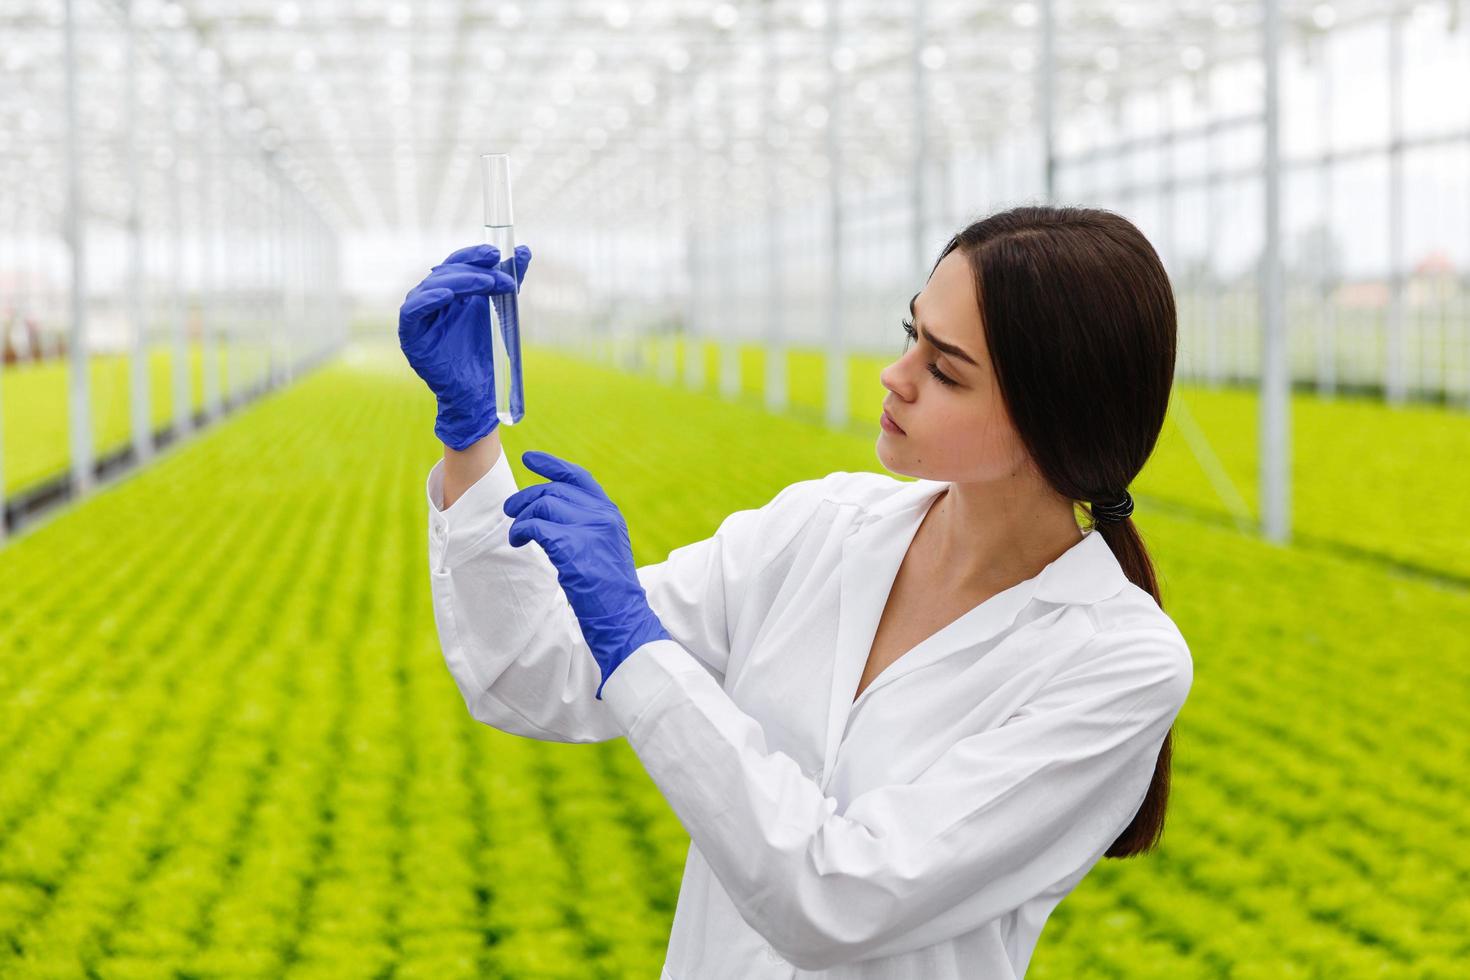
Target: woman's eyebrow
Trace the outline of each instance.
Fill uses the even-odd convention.
[[[919,329],[931,345],[943,352],[953,356],[975,367],[979,367],[978,363],[967,354],[959,347],[939,339],[920,325]],[[915,303],[918,294],[916,293],[910,302],[909,307],[911,315],[917,317]]]

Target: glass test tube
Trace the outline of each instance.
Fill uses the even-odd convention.
[[[493,358],[493,372],[497,416],[502,424],[512,425],[524,418],[524,402],[517,292],[489,295]],[[519,288],[520,281],[516,271],[509,160],[508,154],[486,154],[481,156],[484,209],[484,240],[499,250],[500,262],[497,268],[509,275]]]

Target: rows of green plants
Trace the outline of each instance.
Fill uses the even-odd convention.
[[[390,346],[352,355],[256,402],[158,461],[0,549],[0,972],[1,976],[654,977],[667,943],[688,837],[624,740],[569,746],[521,739],[473,722],[442,663],[428,598],[423,482],[436,457],[433,398]],[[1175,730],[1174,791],[1162,849],[1143,859],[1103,862],[1051,916],[1029,977],[1452,977],[1470,954],[1462,776],[1470,749],[1465,587],[1405,572],[1373,547],[1270,546],[1199,505],[1164,457],[1149,464],[1135,517],[1160,569],[1165,606],[1192,645],[1196,682]],[[588,466],[626,515],[637,562],[660,561],[672,547],[708,536],[732,510],[764,504],[785,484],[836,470],[877,470],[876,430],[832,432],[813,419],[667,387],[545,350],[527,349],[528,417],[501,434],[519,484],[542,482],[519,464],[521,451],[540,448]],[[1407,512],[1420,498],[1407,486],[1387,502]],[[1404,443],[1358,452],[1370,468]]]
[[[22,362],[5,366],[0,383],[0,452],[4,453],[4,494],[9,497],[66,472],[70,466],[68,362],[59,358],[38,363]],[[132,437],[131,404],[131,357],[123,353],[91,356],[88,374],[91,427],[95,454],[100,456],[129,444]],[[171,424],[174,412],[174,353],[170,346],[149,351],[149,392],[150,418],[155,429]],[[221,391],[233,391],[262,377],[266,364],[265,348],[233,346],[227,351],[217,350],[217,358],[227,384]],[[189,351],[192,405],[196,413],[203,405],[203,359],[201,347],[194,345]]]
[[[1297,542],[1361,553],[1426,573],[1470,579],[1470,533],[1460,515],[1459,475],[1470,477],[1470,413],[1421,403],[1390,407],[1379,401],[1356,397],[1326,398],[1299,391],[1290,397],[1290,477],[1293,535]],[[1171,398],[1171,409],[1152,459],[1132,487],[1135,498],[1147,496],[1157,506],[1235,526],[1254,526],[1260,521],[1258,395],[1252,387],[1210,387],[1179,382]],[[878,379],[882,370],[902,353],[902,338],[897,326],[892,356],[856,355],[849,360],[847,401],[854,431],[876,430],[881,403],[891,396]],[[826,358],[816,350],[793,350],[787,354],[791,412],[814,422],[825,416]],[[752,344],[739,348],[740,400],[754,408],[763,404],[766,350]],[[659,343],[672,343],[678,379],[684,377],[687,346],[678,339],[647,342],[640,349],[650,377],[663,354]],[[718,392],[720,349],[713,343],[701,344],[708,392]]]

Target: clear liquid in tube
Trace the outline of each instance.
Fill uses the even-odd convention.
[[[492,337],[494,384],[497,416],[501,424],[512,425],[522,420],[525,414],[518,309],[518,292],[489,294],[489,321]],[[496,247],[501,257],[497,267],[519,285],[515,261],[514,225],[486,226],[484,228],[485,242]]]

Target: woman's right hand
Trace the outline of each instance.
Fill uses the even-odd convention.
[[[500,251],[492,245],[473,245],[455,251],[407,294],[400,309],[399,330],[400,346],[413,369],[433,391],[439,404],[434,432],[447,447],[464,450],[494,429],[499,423],[496,407],[488,295],[518,292],[518,283],[500,268]],[[526,245],[517,245],[514,260],[517,281],[523,281],[532,253]]]

